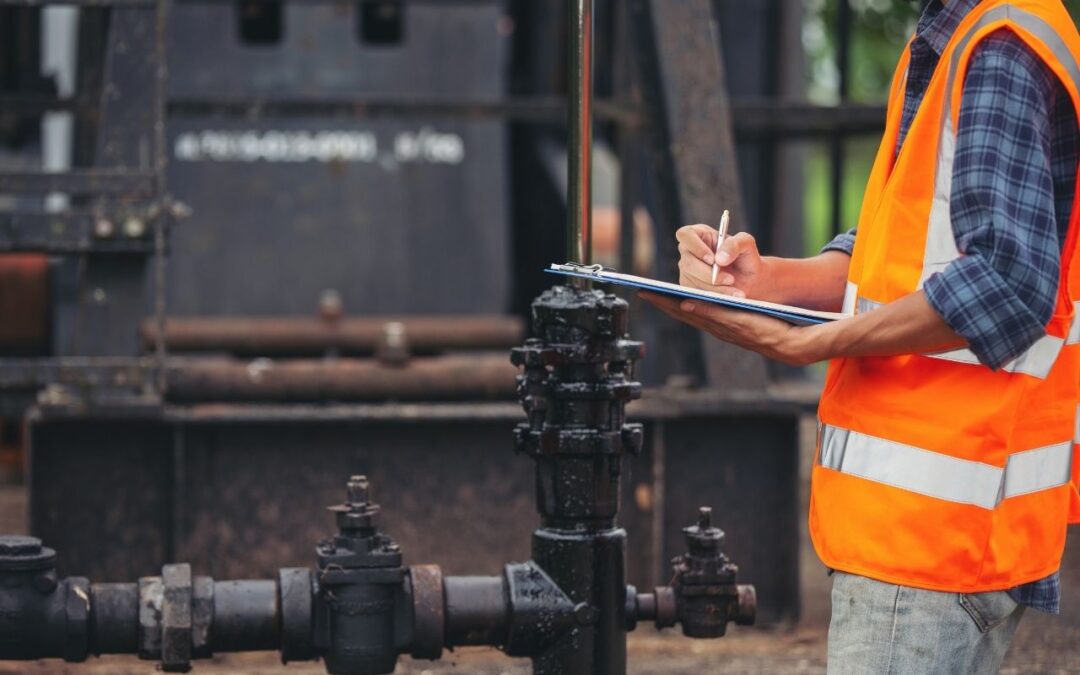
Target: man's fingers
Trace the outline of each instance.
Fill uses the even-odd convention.
[[[653,304],[666,314],[674,319],[715,335],[720,338],[730,333],[724,324],[724,320],[729,320],[734,313],[704,302],[693,300],[682,300],[642,291],[638,296]]]
[[[740,255],[756,249],[756,242],[753,236],[745,232],[741,232],[733,236],[725,238],[717,255],[717,263],[721,266],[727,266],[734,262]]]
[[[676,238],[680,245],[680,253],[687,253],[710,265],[713,263],[713,256],[715,251],[717,231],[709,226],[700,224],[681,227],[676,233]]]
[[[708,290],[715,290],[712,278],[712,266],[705,263],[695,258],[683,257],[680,260],[678,265],[681,275],[688,277],[697,282],[695,285]],[[719,271],[716,278],[716,284],[721,285],[732,285],[734,282],[734,277],[730,273]]]
[[[683,306],[686,301],[644,291],[637,294],[643,299],[649,302],[665,313],[677,320],[693,325],[698,328],[704,329],[704,321],[694,313],[686,311]],[[694,303],[699,305],[702,303]]]
[[[746,298],[746,293],[732,285],[732,281],[727,283],[711,288],[712,291],[723,295],[729,295],[736,298]],[[718,277],[718,283],[719,281],[719,275]]]

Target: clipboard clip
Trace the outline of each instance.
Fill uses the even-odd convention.
[[[587,265],[575,262],[568,262],[562,265],[556,264],[552,264],[552,269],[568,272],[572,272],[582,274],[588,274],[592,276],[599,276],[601,272],[607,271],[604,266],[599,264]]]

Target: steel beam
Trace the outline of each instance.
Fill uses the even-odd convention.
[[[656,221],[657,231],[657,274],[662,280],[678,280],[678,254],[674,233],[680,226],[693,223],[715,224],[725,209],[732,211],[732,232],[748,229],[742,204],[729,103],[713,0],[628,0],[631,26],[655,180],[658,185]],[[665,321],[658,326],[656,366],[664,376],[679,375],[699,383],[706,378],[710,384],[739,389],[761,389],[767,382],[765,359],[716,340],[687,325]]]
[[[154,174],[143,171],[108,169],[81,169],[63,172],[8,172],[0,173],[0,193],[42,193],[59,192],[79,195],[94,194],[112,195],[128,197],[146,197],[153,193]]]

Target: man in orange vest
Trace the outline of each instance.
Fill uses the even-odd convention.
[[[793,366],[831,360],[819,409],[818,449],[812,476],[810,531],[817,553],[834,574],[829,649],[829,673],[996,673],[1026,607],[1056,613],[1060,592],[1058,575],[1068,520],[1080,514],[1072,464],[1080,375],[1080,261],[1073,263],[1078,244],[1077,166],[1080,155],[1080,36],[1060,0],[932,0],[899,62],[890,93],[887,124],[855,231],[837,239],[818,257],[801,260],[762,257],[749,233],[728,238],[715,256],[721,274],[712,283],[716,231],[708,225],[689,226],[678,231],[681,284],[718,292],[853,314],[850,318],[818,326],[796,327],[767,317],[645,294],[646,298],[676,318],[719,338]]]

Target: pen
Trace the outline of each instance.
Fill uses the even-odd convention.
[[[718,230],[718,234],[716,248],[714,254],[714,263],[712,267],[712,277],[711,281],[712,285],[716,285],[716,279],[719,267],[716,261],[722,244],[725,238],[730,218],[729,210],[725,210],[722,215]]]

